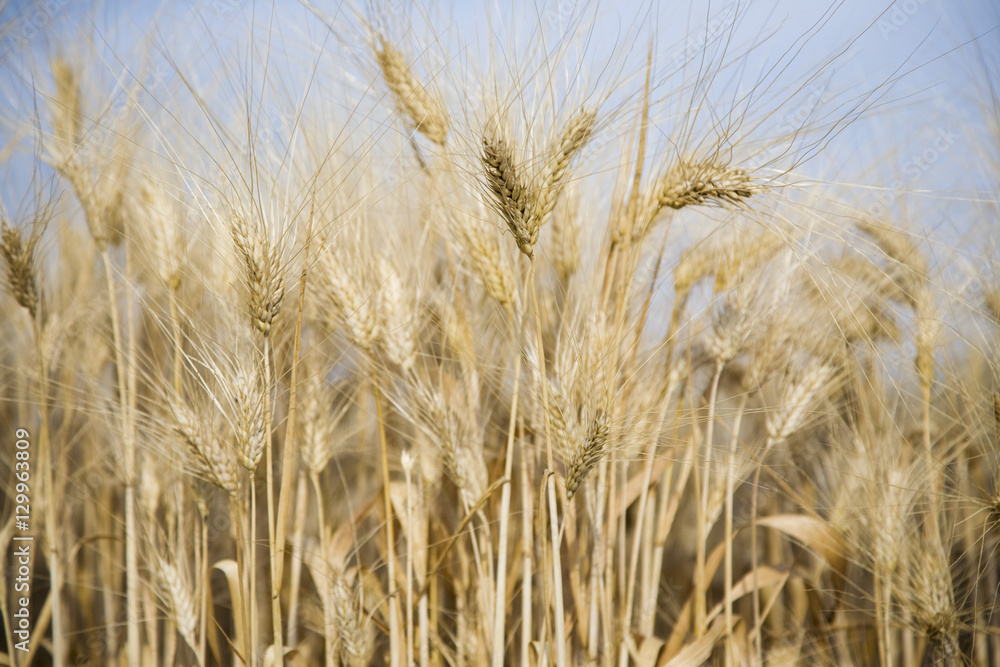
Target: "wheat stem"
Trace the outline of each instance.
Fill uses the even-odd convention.
[[[711,461],[717,393],[722,370],[724,365],[720,360],[716,365],[710,388],[706,429],[703,443],[701,460],[702,470],[697,531],[697,547],[694,582],[695,588],[694,599],[695,633],[696,638],[703,637],[707,630],[706,611],[706,597],[709,583],[705,567],[709,517],[708,507],[709,503]]]
[[[257,585],[257,567],[256,563],[257,541],[257,511],[255,474],[252,470],[249,475],[250,511],[248,519],[250,523],[249,528],[250,536],[249,545],[249,586],[248,613],[250,634],[248,659],[250,667],[257,667],[259,658],[259,631]]]
[[[530,665],[532,617],[533,618],[533,556],[534,545],[532,519],[534,511],[530,470],[532,461],[531,453],[522,441],[519,451],[520,461],[522,508],[522,537],[523,541],[522,554],[522,591],[520,664]]]
[[[128,401],[125,419],[127,423],[125,464],[127,478],[129,482],[126,488],[126,512],[125,521],[128,538],[126,548],[127,607],[129,620],[130,652],[130,659],[134,659],[136,667],[141,659],[142,652],[139,619],[140,584],[138,566],[138,544],[136,520],[136,502],[135,489],[138,466],[138,452],[135,445],[135,422],[137,393],[136,388],[136,376],[138,368],[136,361],[136,331],[131,280],[133,274],[131,244],[126,241],[124,245],[125,255],[126,322],[128,329],[126,342],[127,348],[126,375]],[[132,639],[136,645],[132,649]]]
[[[281,587],[282,567],[279,563],[284,558],[284,543],[278,544],[276,532],[273,474],[272,413],[271,400],[272,394],[270,352],[270,335],[265,334],[263,355],[264,367],[264,438],[266,467],[265,476],[268,520],[268,535],[271,584],[270,591],[272,618],[272,640],[276,660],[280,660],[284,654],[283,645],[282,615],[280,595]],[[282,474],[290,478],[293,471],[284,469]]]
[[[292,480],[298,461],[297,453],[298,449],[295,433],[297,411],[298,369],[300,360],[302,327],[305,304],[308,271],[315,216],[315,210],[311,208],[308,218],[303,251],[302,266],[299,282],[299,291],[293,340],[292,363],[289,384],[288,411],[282,461],[282,473],[277,514],[276,543],[283,548],[285,538],[287,515],[292,489]],[[278,559],[277,577],[279,588],[283,577],[284,558]]]
[[[106,246],[101,251],[109,300],[119,393],[120,424],[125,453],[125,470],[126,482],[124,503],[125,507],[126,567],[127,652],[129,667],[139,667],[140,657],[140,649],[138,633],[138,613],[136,596],[138,587],[138,571],[135,556],[136,549],[134,504],[135,494],[133,475],[135,455],[130,430],[130,422],[128,416],[129,400],[128,396],[124,353],[122,346],[122,332],[115,291],[109,252]]]
[[[759,480],[763,462],[759,461],[755,469],[751,493],[751,522],[750,531],[751,547],[752,595],[752,607],[755,633],[754,638],[754,649],[756,658],[759,662],[763,660],[760,601],[760,594],[758,584],[758,546],[757,525]],[[766,445],[765,452],[770,448]]]
[[[406,492],[405,498],[406,506],[406,527],[407,559],[405,576],[406,596],[405,636],[406,646],[406,661],[407,667],[411,667],[414,663],[414,630],[413,613],[414,609],[413,600],[413,561],[414,553],[413,544],[412,469],[413,461],[404,459],[403,467],[404,471]],[[409,456],[404,450],[404,457]]]
[[[287,642],[289,647],[293,649],[298,645],[298,627],[299,605],[304,554],[305,521],[308,504],[307,500],[308,494],[307,482],[305,470],[300,468],[297,475],[298,479],[295,496],[296,500],[295,518],[292,533],[292,547],[290,577],[290,592],[288,608],[288,619]]]
[[[508,432],[505,450],[504,475],[507,480],[502,488],[501,495],[500,520],[494,604],[494,617],[492,667],[502,667],[505,653],[506,586],[508,533],[509,529],[514,437],[516,428],[521,368],[521,334],[516,339],[518,349],[514,357],[514,366],[513,373],[514,383],[511,401]],[[509,312],[512,329],[514,325],[513,314]]]
[[[725,509],[725,536],[724,603],[726,627],[726,667],[732,667],[734,660],[734,650],[732,633],[733,627],[733,520],[733,506],[735,487],[737,449],[739,442],[740,428],[749,394],[743,392],[735,417],[730,441],[728,466],[726,480]]]
[[[64,664],[65,656],[64,640],[66,635],[61,598],[63,583],[60,549],[60,540],[56,518],[56,496],[53,472],[59,469],[58,455],[52,446],[49,428],[48,401],[48,369],[41,339],[41,328],[37,314],[32,319],[33,332],[38,367],[40,396],[38,401],[40,422],[39,429],[39,460],[45,462],[42,466],[42,483],[45,499],[46,555],[52,581],[51,586],[53,642],[53,664],[60,667]]]
[[[199,640],[197,651],[199,664],[205,665],[208,617],[208,604],[210,581],[210,572],[208,535],[208,512],[206,508],[200,512],[200,522],[201,538],[199,546],[201,554],[198,564],[198,574],[200,581],[199,589],[200,593],[200,617]]]
[[[548,486],[549,516],[552,540],[552,562],[554,593],[555,635],[557,654],[557,667],[566,667],[565,626],[565,614],[562,591],[562,573],[560,549],[560,533],[558,527],[558,512],[556,502],[554,467],[550,430],[548,420],[550,412],[546,373],[546,366],[541,324],[535,279],[535,263],[533,255],[529,255],[529,269],[528,280],[530,285],[538,356],[537,382],[543,401],[542,414],[548,478],[545,482]]]
[[[389,463],[385,430],[376,366],[373,359],[371,366],[371,376],[377,416],[382,461],[383,485],[383,497],[385,508],[387,551],[386,558],[387,564],[389,616],[390,661],[391,667],[399,667],[401,661],[400,650],[398,608],[398,602],[395,590],[396,583],[395,576],[395,545],[392,507],[391,503]]]
[[[323,569],[322,574],[323,581],[317,586],[321,586],[324,626],[323,634],[325,646],[325,663],[327,667],[333,667],[337,663],[335,654],[337,641],[332,595],[330,593],[333,587],[333,571],[330,563],[329,538],[324,516],[325,512],[318,471],[310,470],[309,475],[316,500],[318,529],[321,543]]]

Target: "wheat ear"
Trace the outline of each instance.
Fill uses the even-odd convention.
[[[235,498],[238,490],[238,474],[233,460],[217,435],[196,413],[178,400],[172,400],[169,406],[173,419],[173,429],[178,434],[188,447],[195,460],[197,468],[207,477],[210,482],[227,493],[231,498]]]
[[[567,469],[565,485],[568,500],[572,498],[591,471],[604,456],[609,433],[608,416],[607,410],[602,410],[590,424],[585,438],[580,445],[572,449],[571,458]]]
[[[661,208],[666,207],[677,210],[692,205],[741,205],[749,198],[763,191],[762,187],[753,177],[751,173],[741,168],[733,167],[713,159],[700,160],[689,157],[682,157],[670,167],[660,180],[657,190],[657,202]]]
[[[537,197],[537,218],[539,226],[543,225],[548,221],[565,186],[571,165],[574,159],[593,134],[596,123],[596,111],[582,107],[568,121],[546,152],[547,156],[540,179],[540,191]]]
[[[194,598],[189,584],[179,569],[172,563],[160,557],[157,564],[157,577],[160,591],[159,596],[166,606],[169,617],[176,627],[178,632],[191,649],[195,652],[200,664],[203,664],[198,648],[196,637],[196,627],[198,616]]]
[[[416,77],[405,57],[393,46],[380,36],[379,45],[376,49],[376,58],[384,78],[400,110],[410,119],[415,129],[423,134],[433,143],[444,146],[448,131],[448,118],[443,105]]]
[[[491,203],[507,224],[521,252],[530,258],[533,254],[533,248],[538,239],[539,221],[536,215],[536,202],[515,160],[513,151],[508,141],[500,130],[495,127],[483,134],[481,158],[484,169],[486,191],[490,194]]]
[[[266,223],[252,223],[245,217],[239,214],[233,214],[230,220],[230,230],[238,256],[242,264],[246,303],[253,326],[263,334],[268,335],[277,316],[284,296],[284,281],[281,252],[282,248],[266,233]]]
[[[37,274],[37,262],[36,251],[40,233],[35,231],[37,227],[25,238],[20,228],[9,225],[7,220],[0,220],[0,255],[6,268],[6,282],[11,293],[20,306],[27,310],[32,320],[36,320],[38,315],[39,293]]]

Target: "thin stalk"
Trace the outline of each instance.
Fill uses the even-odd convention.
[[[422,532],[423,540],[423,554],[424,570],[421,574],[421,588],[418,601],[418,627],[419,665],[423,667],[430,667],[430,639],[429,635],[430,627],[428,615],[428,594],[426,584],[427,578],[426,565],[429,556],[428,543],[429,522],[426,511],[422,513],[422,520],[418,528]],[[426,498],[422,475],[417,475],[417,493],[426,508]]]
[[[293,340],[293,351],[290,378],[288,410],[282,460],[282,477],[280,485],[276,524],[276,543],[284,546],[288,508],[292,491],[292,482],[298,462],[297,451],[297,443],[295,435],[297,408],[297,379],[301,348],[301,337],[310,253],[314,221],[314,211],[310,210],[304,243],[302,265],[299,282],[299,292]],[[278,594],[282,583],[284,561],[283,557],[277,560],[276,577],[278,584]]]
[[[52,605],[52,597],[51,590],[44,603],[41,610],[32,629],[33,633],[37,632],[39,636],[43,636],[47,630],[51,619]],[[28,652],[20,664],[27,665],[32,665],[35,654],[39,647],[43,645],[41,642],[30,642]]]
[[[623,618],[623,632],[630,632],[631,628],[640,550],[646,526],[645,518],[652,473],[653,463],[658,434],[662,431],[663,424],[670,404],[672,386],[667,386],[662,394],[660,408],[657,418],[657,428],[646,449],[642,488],[631,555],[626,576],[626,597]],[[660,253],[657,260],[649,290],[644,301],[638,324],[628,357],[625,377],[632,377],[641,333],[644,328],[652,296],[652,288],[655,283],[663,253],[664,246],[661,245]],[[623,641],[619,655],[619,665],[626,667],[628,660],[628,645]],[[627,403],[627,384],[621,403]],[[627,508],[623,506],[623,515]]]
[[[624,217],[617,221],[619,229],[613,236],[606,263],[600,301],[600,312],[605,312],[611,289],[617,287],[618,303],[615,310],[619,310],[624,292],[620,283],[622,267],[620,256],[628,256],[635,225],[645,154],[648,127],[650,88],[650,79],[652,67],[653,47],[651,42],[647,56],[647,65],[643,101],[638,130],[636,158],[630,195]]]
[[[652,483],[650,490],[650,496],[647,501],[650,510],[646,513],[645,522],[642,527],[642,539],[640,546],[639,564],[637,574],[639,597],[637,612],[640,622],[646,612],[645,605],[649,605],[652,609],[651,613],[655,613],[656,593],[657,587],[652,578],[653,569],[652,565],[654,540],[656,523],[656,509],[659,505],[659,497],[661,489],[657,483]]]
[[[250,525],[249,558],[249,587],[250,591],[249,600],[250,650],[248,656],[250,667],[256,667],[258,655],[258,620],[257,615],[258,611],[256,581],[256,552],[257,548],[256,535],[256,519],[257,515],[255,483],[255,474],[251,472],[249,478],[249,488],[251,503],[249,518]]]
[[[662,431],[663,426],[670,403],[672,387],[668,387],[663,397],[657,421],[658,427],[652,436],[645,453],[645,461],[642,488],[636,520],[636,528],[627,576],[627,590],[623,626],[624,632],[629,632],[631,627],[638,568],[638,562],[642,539],[645,534],[646,522],[645,518],[658,434]],[[626,667],[628,662],[628,655],[627,645],[623,642],[619,656],[619,667]]]
[[[60,468],[57,455],[51,445],[48,418],[48,368],[43,351],[41,337],[40,314],[31,320],[38,364],[40,397],[38,402],[40,423],[39,430],[39,459],[47,464],[41,466],[45,501],[44,505],[47,549],[46,559],[49,565],[51,581],[52,617],[53,664],[57,667],[62,667],[65,659],[65,646],[64,642],[66,630],[63,625],[63,618],[61,601],[62,579],[58,529],[57,531],[55,491],[53,471]],[[4,620],[9,619],[5,613]],[[7,643],[12,647],[14,643]]]
[[[735,416],[729,449],[729,456],[726,483],[725,508],[725,537],[724,602],[726,629],[725,662],[726,667],[732,667],[734,660],[734,649],[732,639],[733,617],[732,609],[733,571],[733,498],[735,483],[737,449],[739,442],[739,434],[742,419],[749,394],[745,393],[741,396],[740,405]]]
[[[544,349],[535,278],[535,264],[533,255],[530,259],[529,280],[535,324],[536,341],[538,350],[538,362],[537,379],[543,402],[543,427],[546,449],[546,465],[550,478],[547,480],[552,541],[552,566],[555,601],[554,607],[557,656],[557,667],[566,667],[565,634],[565,613],[562,592],[562,579],[558,517],[555,492],[554,469],[550,431],[548,423],[549,407]]]
[[[627,490],[628,460],[618,460],[616,450],[612,455],[612,470],[614,471],[613,498],[617,499],[617,532],[613,541],[615,549],[614,563],[619,564],[615,569],[616,578],[614,592],[619,605],[616,611],[618,621],[619,641],[624,645],[629,629],[624,624],[625,614],[625,598],[621,593],[627,590],[626,579],[626,567],[627,559],[626,546],[628,535],[627,510]]]
[[[669,532],[680,501],[680,495],[685,487],[693,462],[692,448],[686,447],[687,455],[684,461],[675,487],[671,489],[674,464],[674,457],[668,457],[668,464],[658,481],[658,500],[652,549],[649,585],[643,589],[644,596],[648,596],[641,604],[639,628],[642,635],[651,636],[654,630],[656,601],[661,577],[667,536]],[[674,412],[675,416],[671,439],[676,440],[680,421],[678,417],[683,405],[687,384],[681,384],[680,395]],[[668,343],[668,357],[671,353],[672,344]]]
[[[248,593],[249,584],[247,571],[248,563],[251,559],[250,546],[247,539],[248,523],[246,504],[242,494],[239,489],[236,494],[230,498],[230,516],[234,515],[238,517],[236,524],[237,533],[236,538],[238,546],[236,550],[240,600],[233,602],[234,611],[241,604],[242,608],[237,621],[243,627],[239,637],[242,643],[243,655],[234,660],[234,664],[253,666],[253,647],[251,641],[250,608],[250,597]],[[206,579],[206,587],[210,581]]]
[[[153,661],[150,667],[156,667],[159,642],[156,606],[153,601],[151,592],[147,586],[142,593],[143,612],[146,624],[147,642],[146,651]],[[174,665],[177,647],[176,637],[177,639],[176,625],[170,618],[166,618],[162,653],[159,664],[168,665]]]
[[[611,499],[614,493],[614,474],[613,461],[603,460],[598,468],[597,493],[595,531],[595,550],[597,554],[594,566],[598,571],[598,589],[600,593],[600,610],[603,621],[602,627],[603,633],[602,640],[606,651],[613,651],[613,633],[617,616],[613,613],[614,599],[611,583],[613,574],[613,538],[615,527],[610,520],[611,508]]]
[[[601,545],[602,521],[598,516],[596,507],[600,502],[593,498],[592,484],[585,482],[584,487],[587,501],[587,510],[593,533],[592,540],[595,555],[591,563],[589,583],[589,609],[587,657],[589,663],[597,663],[597,651],[600,640],[600,575],[603,563]]]
[[[173,383],[175,395],[179,398],[181,397],[182,363],[183,363],[182,346],[182,336],[177,291],[176,285],[170,285],[169,294],[169,302],[172,336],[172,340],[174,348],[173,355]]]
[[[424,590],[420,596],[418,603],[418,623],[419,665],[424,666],[431,665],[430,658],[429,622],[428,615],[428,593]]]
[[[108,293],[119,393],[120,425],[125,457],[125,522],[126,570],[127,656],[129,667],[139,667],[141,658],[138,622],[138,572],[136,554],[137,545],[135,537],[135,493],[134,482],[135,460],[134,444],[131,437],[128,413],[129,402],[127,386],[124,354],[122,344],[122,330],[115,293],[109,252],[106,247],[101,251]],[[61,638],[53,640],[61,642],[62,630],[56,631],[56,623],[62,623],[54,609],[53,624],[53,635]],[[63,659],[61,655],[56,661],[59,665]],[[59,606],[54,600],[54,608]]]
[[[877,569],[875,574],[876,596],[876,602],[878,609],[878,617],[877,634],[881,653],[882,665],[892,665],[893,647],[892,648],[890,603],[892,583],[891,577]]]
[[[649,559],[650,559],[648,578],[640,590],[640,612],[638,624],[638,631],[641,635],[648,636],[652,634],[655,620],[656,599],[659,587],[659,581],[662,570],[662,558],[663,544],[657,539],[659,531],[660,519],[665,514],[670,493],[670,482],[673,466],[672,461],[666,470],[661,473],[657,482],[656,499],[656,510],[654,514],[654,526],[651,538]]]
[[[754,627],[754,646],[755,654],[758,664],[762,664],[762,639],[760,611],[760,594],[758,584],[758,545],[757,526],[759,479],[763,461],[757,463],[754,475],[751,498],[751,524],[750,528],[751,550],[751,567],[753,580],[752,589],[752,600]],[[764,451],[769,451],[772,440],[768,439]]]
[[[518,349],[514,356],[514,384],[511,402],[509,428],[505,451],[505,462],[504,475],[507,480],[503,486],[501,493],[500,521],[495,590],[492,667],[502,667],[504,661],[505,647],[506,592],[507,554],[508,540],[514,439],[517,420],[517,415],[521,366],[520,335],[517,339]],[[515,322],[511,316],[512,328]]]
[[[376,366],[373,360],[371,367],[372,383],[376,408],[381,450],[383,474],[383,495],[386,516],[387,564],[390,637],[390,667],[399,667],[401,658],[400,653],[399,638],[398,603],[395,592],[395,547],[393,517],[390,489],[390,479],[387,446]]]
[[[323,497],[320,487],[318,474],[310,471],[310,479],[316,499],[318,527],[321,540],[321,560],[324,565],[323,581],[316,586],[322,586],[323,590],[322,598],[323,602],[325,654],[325,661],[326,667],[332,667],[336,665],[335,654],[336,644],[338,639],[331,604],[331,593],[333,582],[333,575],[329,557],[329,541],[325,523]]]
[[[908,608],[901,609],[900,617],[896,621],[897,624],[902,626],[900,641],[901,653],[901,664],[910,665],[917,663],[916,657],[917,653],[916,640],[916,634],[914,630],[912,616],[912,610]],[[901,575],[903,581],[901,582],[904,587],[907,585],[906,578],[908,573],[904,569]]]
[[[101,556],[101,581],[103,609],[103,620],[110,627],[119,614],[119,593],[115,585],[120,566],[113,561],[112,555]],[[105,661],[106,667],[118,667],[117,657],[119,654],[117,633],[108,633]],[[116,523],[108,513],[101,513],[96,523],[99,527],[109,534],[114,532],[113,524]],[[110,507],[112,503],[110,488],[102,491],[98,491],[95,499],[98,506]]]
[[[931,383],[929,378],[921,378],[922,407],[922,437],[925,461],[927,468],[927,473],[930,477],[932,492],[930,502],[936,503],[940,500],[942,489],[942,478],[939,467],[935,465],[932,447],[931,434],[931,420],[930,416],[931,404]],[[939,539],[940,531],[937,507],[930,507],[925,514],[926,520],[925,528],[927,536],[925,539]]]
[[[284,543],[279,544],[276,537],[273,473],[272,418],[271,396],[272,390],[270,356],[270,335],[264,335],[264,363],[265,385],[264,397],[265,401],[264,412],[265,457],[266,463],[265,477],[268,523],[268,538],[271,584],[270,588],[272,629],[275,660],[283,660],[283,643],[282,614],[280,598],[282,567],[278,564],[284,553]],[[290,470],[285,475],[290,476]]]
[[[469,634],[468,622],[464,595],[469,586],[468,568],[465,562],[467,557],[463,549],[457,549],[457,553],[460,563],[459,569],[462,574],[459,585],[459,590],[455,590],[455,613],[456,635],[459,639],[456,643],[455,650],[455,667],[466,667],[466,655],[465,651],[467,642],[462,640]]]
[[[705,567],[708,525],[708,505],[710,486],[711,453],[717,394],[718,387],[723,367],[722,362],[717,362],[710,389],[706,430],[702,452],[702,474],[697,522],[697,548],[695,570],[695,592],[694,599],[695,621],[695,638],[701,638],[707,632],[707,623],[706,598],[708,584]]]
[[[207,508],[201,511],[201,539],[200,543],[201,557],[199,565],[200,579],[200,603],[201,607],[198,652],[199,664],[205,664],[207,633],[208,602],[210,582],[210,571],[208,535],[208,515]]]
[[[557,516],[558,509],[556,500],[555,479],[555,474],[550,471],[548,482],[549,517],[550,521],[552,545],[552,559],[554,594],[555,626],[555,636],[557,659],[557,666],[563,667],[567,664],[566,659],[564,605],[560,550],[560,534]]]
[[[522,563],[522,585],[521,638],[520,665],[530,665],[530,654],[533,602],[533,537],[534,533],[532,524],[533,504],[531,489],[529,452],[522,441],[520,448],[522,503],[522,530],[523,540]]]
[[[126,572],[128,613],[130,637],[135,638],[135,648],[129,647],[130,658],[141,659],[141,643],[139,624],[140,583],[138,569],[138,544],[137,540],[135,483],[138,467],[138,452],[135,446],[135,430],[134,423],[136,410],[137,384],[136,342],[133,300],[131,289],[132,264],[130,246],[126,239],[124,243],[125,257],[126,320],[128,328],[126,342],[128,358],[126,362],[127,402],[128,407],[125,417],[127,425],[127,436],[126,475],[129,481],[126,491],[126,530],[129,537],[126,547]]]
[[[414,650],[413,637],[414,633],[413,612],[413,526],[412,503],[412,477],[410,467],[404,466],[406,490],[406,525],[407,559],[405,576],[406,588],[406,663],[408,667],[413,666]]]
[[[298,645],[298,612],[303,559],[304,553],[305,521],[308,503],[307,497],[308,493],[306,473],[301,468],[298,472],[298,482],[296,488],[296,509],[292,540],[292,556],[290,576],[290,593],[288,609],[288,629],[287,633],[288,645],[293,648]]]
[[[430,577],[423,587],[427,590],[426,596],[428,600],[429,614],[429,627],[434,629],[435,644],[432,656],[434,666],[437,667],[442,664],[442,657],[439,643],[440,639],[439,633],[441,608],[440,601],[442,584],[437,572],[433,569],[428,572]],[[428,549],[428,562],[436,562],[438,549],[434,544],[429,542]]]

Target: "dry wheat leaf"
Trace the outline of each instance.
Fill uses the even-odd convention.
[[[231,597],[231,603],[234,620],[234,630],[235,636],[231,645],[234,647],[244,645],[241,630],[244,626],[242,613],[243,609],[243,601],[240,592],[239,568],[235,560],[229,559],[225,559],[217,562],[213,565],[213,569],[217,569],[224,573],[228,583]]]
[[[747,573],[732,589],[732,602],[752,592],[754,588],[761,589],[774,585],[780,588],[784,586],[790,575],[790,571],[784,571],[766,566],[761,566],[757,569],[755,582],[754,572]],[[710,623],[723,609],[724,603],[719,603],[712,608],[707,617]]]
[[[682,643],[690,628],[693,615],[695,590],[692,589],[672,630],[666,646],[665,656],[669,658],[680,654]],[[723,560],[725,552],[725,543],[717,545],[706,559],[705,566],[706,579],[711,580]]]
[[[711,655],[717,641],[724,634],[725,626],[723,618],[717,618],[704,636],[687,644],[674,656],[668,660],[664,657],[657,663],[657,667],[693,667],[704,664]]]
[[[832,567],[839,572],[844,572],[848,558],[847,548],[840,536],[827,524],[819,519],[797,514],[783,514],[758,519],[758,525],[773,528],[797,540],[820,556]]]
[[[638,667],[655,667],[660,657],[662,649],[666,642],[664,640],[654,636],[648,636],[640,638],[640,646],[636,647],[635,643],[630,636],[627,640],[629,652],[632,659]]]

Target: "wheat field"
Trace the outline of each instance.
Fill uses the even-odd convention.
[[[988,3],[900,2],[862,11],[862,2],[792,10],[790,3],[635,3],[627,9],[577,2],[488,4],[263,2],[0,2],[0,137],[0,295],[1,665],[304,665],[475,666],[1000,665],[1000,95],[1000,14]]]

